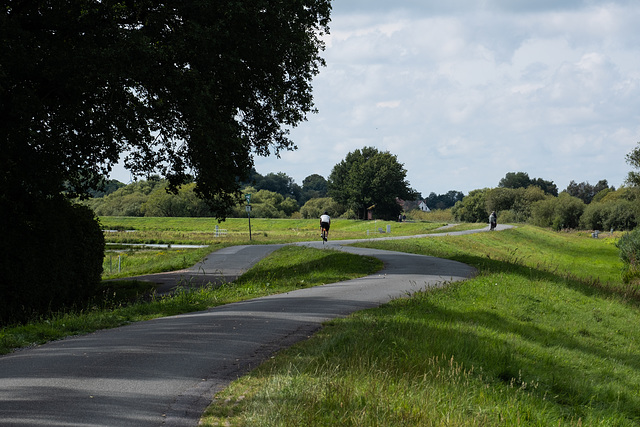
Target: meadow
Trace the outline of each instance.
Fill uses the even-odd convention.
[[[208,244],[214,249],[236,244],[265,244],[317,240],[320,232],[318,219],[273,219],[251,218],[251,241],[249,234],[249,219],[230,218],[220,224],[214,218],[164,218],[142,217],[101,217],[100,221],[104,229],[113,231],[105,234],[106,241],[112,243],[163,243],[186,244]],[[389,235],[416,235],[430,233],[447,223],[441,222],[426,222],[360,221],[340,219],[333,219],[329,239],[334,240],[358,239],[379,237]],[[215,237],[215,226],[227,232],[225,236]],[[391,234],[387,234],[387,227],[390,227]]]
[[[513,426],[585,425],[632,426],[640,425],[640,310],[640,292],[637,284],[624,285],[620,279],[622,267],[615,245],[615,237],[592,239],[588,233],[557,233],[527,225],[513,230],[456,237],[452,236],[359,244],[365,246],[457,259],[480,269],[476,278],[435,290],[419,292],[376,309],[359,312],[347,318],[330,321],[316,336],[283,352],[219,394],[203,419],[203,425],[260,426],[308,425],[381,426]]]
[[[374,309],[331,321],[315,336],[284,351],[219,393],[203,418],[202,425],[260,426],[309,425],[385,426],[568,425],[636,426],[640,424],[640,309],[640,289],[636,283],[626,284],[621,281],[622,266],[615,243],[620,234],[593,239],[588,232],[557,233],[541,228],[521,225],[512,230],[461,236],[443,236],[393,241],[366,241],[358,245],[450,258],[475,266],[480,272],[475,278],[438,289],[417,292]],[[216,287],[178,290],[174,295],[159,297],[147,288],[142,296],[136,282],[105,281],[103,292],[92,305],[0,330],[0,353],[62,337],[157,317],[199,310],[234,301],[358,277],[380,270],[381,262],[339,252],[286,246],[272,254],[235,282]],[[230,234],[225,238],[211,239],[216,222],[209,219],[102,218],[104,226],[137,231],[121,233],[137,243],[192,243],[193,235],[201,234],[205,252],[224,245],[309,240],[317,239],[316,220],[256,220],[263,236],[256,242],[241,235],[242,220],[226,222]],[[141,257],[137,275],[190,263],[186,255],[198,258],[200,249],[171,249],[128,251],[132,259]],[[366,231],[386,227],[384,222],[336,221],[331,238],[366,238]],[[432,233],[444,223],[391,223],[392,233],[421,234]],[[457,229],[484,228],[485,224],[461,224]],[[120,233],[106,233],[107,240],[116,243]]]

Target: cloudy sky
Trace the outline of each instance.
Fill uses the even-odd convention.
[[[631,168],[624,158],[640,141],[640,2],[636,0],[602,1],[578,0],[398,0],[334,0],[330,36],[326,37],[325,66],[313,82],[315,102],[319,111],[290,133],[299,150],[282,153],[281,157],[255,158],[258,173],[285,172],[301,185],[305,176],[315,173],[328,177],[333,166],[354,150],[368,145],[394,154],[405,167],[410,185],[425,196],[455,190],[467,193],[475,188],[496,187],[507,172],[526,172],[531,177],[554,181],[561,191],[572,181],[596,183],[603,178],[618,188]]]

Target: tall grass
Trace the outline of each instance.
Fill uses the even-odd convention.
[[[466,260],[480,269],[480,274],[472,280],[425,292],[331,322],[311,340],[292,347],[220,393],[204,419],[204,425],[282,426],[287,425],[403,426],[586,425],[629,426],[640,425],[640,345],[638,300],[619,283],[621,266],[613,240],[593,239],[577,234],[559,234],[532,227],[522,227],[512,231],[469,236],[372,243],[366,245]]]

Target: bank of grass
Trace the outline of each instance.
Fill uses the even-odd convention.
[[[424,292],[332,322],[310,340],[290,348],[220,393],[202,421],[204,425],[261,426],[311,425],[380,426],[575,425],[635,426],[640,424],[640,314],[637,290],[619,283],[621,265],[612,239],[590,239],[587,234],[560,234],[533,227],[520,227],[514,230],[465,236],[369,243],[365,246],[459,259],[479,268],[479,275],[471,280]]]
[[[105,241],[113,243],[147,243],[202,244],[210,245],[215,250],[226,246],[244,244],[273,244],[319,240],[319,219],[271,219],[251,218],[251,237],[249,233],[248,219],[231,218],[221,223],[212,218],[172,218],[126,217],[101,217],[100,221],[104,229],[112,231],[105,233]],[[389,236],[416,235],[430,233],[447,223],[445,222],[416,221],[412,222],[374,221],[363,221],[335,219],[331,223],[330,240],[338,240],[371,238]],[[215,237],[215,225],[226,231],[226,235]],[[389,226],[391,233],[386,233]]]
[[[184,288],[170,296],[158,296],[146,293],[149,289],[140,287],[140,282],[106,282],[92,305],[84,309],[66,313],[57,313],[24,325],[0,329],[0,354],[5,354],[15,349],[40,344],[67,336],[88,333],[96,330],[116,327],[134,322],[195,311],[242,300],[366,276],[382,268],[380,260],[329,250],[322,250],[293,246],[287,246],[276,251],[258,263],[237,281],[216,287]],[[140,295],[141,289],[146,294]]]
[[[139,275],[181,270],[195,265],[214,249],[207,247],[202,248],[188,249],[154,249],[150,250],[137,248],[125,249],[107,249],[103,262],[103,272],[102,276],[103,280],[130,277]]]

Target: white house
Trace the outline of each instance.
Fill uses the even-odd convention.
[[[420,201],[419,205],[418,206],[419,209],[424,212],[430,212],[430,210],[424,201]]]

